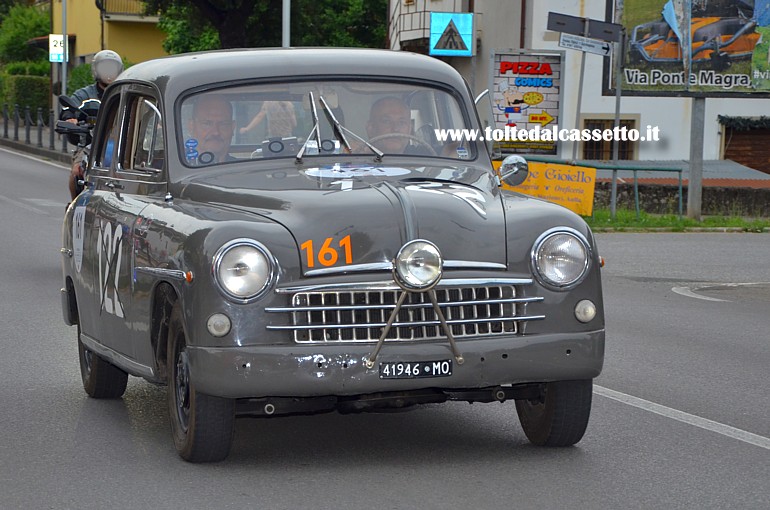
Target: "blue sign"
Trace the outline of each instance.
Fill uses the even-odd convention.
[[[473,13],[459,13],[431,12],[429,55],[438,56],[473,56]]]

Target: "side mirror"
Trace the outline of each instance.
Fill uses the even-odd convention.
[[[526,179],[528,175],[528,163],[522,156],[516,155],[508,155],[503,161],[500,168],[500,177],[501,181],[509,186],[517,186],[523,183]]]
[[[60,95],[58,99],[60,106],[64,108],[70,108],[75,110],[79,110],[80,106],[77,102],[73,100],[68,96],[64,95]]]

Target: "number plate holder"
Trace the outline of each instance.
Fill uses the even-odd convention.
[[[379,367],[379,375],[380,379],[408,379],[425,378],[448,377],[452,375],[453,364],[451,360],[437,360],[435,361],[415,361],[409,362],[405,361],[391,362],[380,362]]]

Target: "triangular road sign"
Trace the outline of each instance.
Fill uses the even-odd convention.
[[[450,21],[446,28],[440,37],[434,48],[438,50],[460,50],[467,51],[468,49],[453,20],[450,19]]]

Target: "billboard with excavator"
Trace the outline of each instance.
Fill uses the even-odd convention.
[[[768,59],[768,48],[770,44],[770,0],[625,0],[621,2],[610,0],[608,10],[622,4],[619,21],[624,26],[626,34],[621,77],[623,95],[720,96],[748,95],[752,97],[770,94],[770,63]],[[615,79],[609,71],[615,67],[608,62],[605,75],[609,77],[607,89],[614,87]]]

